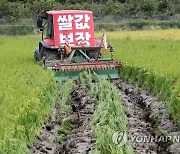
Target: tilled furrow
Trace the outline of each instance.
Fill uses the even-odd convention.
[[[64,142],[60,143],[59,140],[58,136],[59,136],[58,132],[60,127],[61,127],[62,121],[63,120],[59,118],[68,113],[62,113],[60,108],[56,103],[56,115],[54,120],[50,119],[50,120],[43,128],[40,135],[37,137],[34,143],[30,148],[30,153],[33,154],[85,154],[92,150],[94,147],[93,143],[94,144],[96,140],[89,125],[91,118],[95,108],[95,103],[94,99],[88,96],[86,90],[82,88],[77,85],[73,90],[71,94],[71,100],[72,111],[69,111],[68,115],[75,117],[74,121],[73,119],[73,124],[75,128],[69,133],[67,135]]]
[[[170,118],[168,113],[163,103],[156,98],[141,89],[140,88],[119,80],[113,80],[112,83],[114,84],[121,90],[122,94],[122,99],[123,103],[127,110],[128,124],[128,133],[131,139],[131,143],[132,147],[136,150],[137,153],[144,154],[152,154],[159,153],[163,154],[176,153],[180,153],[180,143],[176,141],[176,143],[171,141],[163,142],[155,140],[155,137],[171,135],[175,134],[178,135],[179,133],[177,128]],[[157,131],[164,132],[160,134]],[[146,137],[147,141],[143,139]],[[148,139],[147,140],[148,137],[152,137]]]
[[[89,125],[90,120],[95,108],[95,106],[94,99],[88,96],[87,95],[85,91],[85,90],[78,86],[76,86],[71,94],[72,96],[72,107],[74,112],[76,113],[78,121],[77,122],[75,125],[77,127],[72,132],[67,135],[66,140],[66,141],[61,144],[60,145],[57,151],[57,153],[62,154],[60,153],[69,154],[85,154],[92,150],[94,146],[93,147],[93,143],[95,143],[95,137],[94,137]]]

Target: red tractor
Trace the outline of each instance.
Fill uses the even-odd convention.
[[[39,44],[39,46],[35,51],[34,56],[36,61],[42,60],[45,68],[55,71],[56,78],[64,81],[70,78],[74,79],[78,79],[78,74],[83,71],[89,71],[94,72],[101,78],[112,78],[110,79],[118,78],[118,69],[121,65],[121,63],[113,60],[113,56],[111,58],[101,58],[101,50],[104,46],[105,50],[108,48],[112,55],[113,55],[113,47],[110,45],[107,47],[106,42],[106,38],[104,34],[102,40],[102,41],[96,39],[94,35],[93,13],[91,11],[71,10],[61,10],[59,11],[48,11],[43,15],[38,17],[37,24],[38,28],[42,31],[42,40]],[[46,38],[43,37],[44,31],[46,26]]]

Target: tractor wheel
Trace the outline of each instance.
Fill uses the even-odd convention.
[[[40,61],[42,59],[41,54],[38,48],[36,48],[34,53],[34,57],[35,61]]]

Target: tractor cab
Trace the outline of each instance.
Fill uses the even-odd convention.
[[[42,32],[42,41],[39,42],[39,47],[35,51],[35,60],[40,61],[38,60],[43,60],[44,68],[54,70],[56,77],[62,80],[66,80],[69,78],[78,79],[78,73],[82,71],[87,70],[95,71],[100,76],[104,78],[118,78],[118,73],[116,68],[120,67],[121,63],[113,61],[113,56],[110,58],[101,58],[101,51],[102,47],[106,45],[107,49],[106,40],[105,36],[101,41],[95,38],[93,18],[93,14],[91,11],[73,10],[62,10],[58,11],[47,11],[44,16],[39,16],[37,22],[37,26]],[[114,52],[112,46],[109,46],[110,52]],[[44,39],[44,32],[46,32],[46,35]]]

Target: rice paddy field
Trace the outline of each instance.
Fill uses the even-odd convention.
[[[35,63],[33,57],[33,52],[42,36],[19,36],[15,37],[1,36],[0,39],[0,117],[0,153],[29,153],[27,145],[32,144],[35,138],[45,121],[51,116],[57,93],[57,89],[53,74],[52,72],[44,71],[41,66]],[[132,81],[140,83],[140,78],[138,71],[143,72],[141,86],[150,87],[149,91],[163,99],[169,101],[166,105],[175,121],[180,124],[180,57],[180,29],[172,29],[168,30],[138,31],[106,32],[107,39],[115,48],[114,58],[123,62],[124,66],[119,76],[123,79],[128,78]],[[116,100],[114,105],[105,104],[104,106],[100,104],[98,110],[102,114],[95,113],[93,129],[99,138],[96,151],[103,149],[102,152],[109,153],[117,151],[115,146],[111,145],[112,128],[114,131],[117,126],[111,120],[107,119],[109,113],[113,113],[111,119],[113,119],[114,114],[121,114],[117,111],[120,93],[112,99],[107,99],[112,96],[107,94],[107,92],[104,87],[110,87],[116,94],[116,89],[115,89],[105,81],[95,83],[86,86],[91,87],[89,93],[96,98],[95,90],[100,93],[99,101],[104,101],[113,103],[113,100]],[[69,96],[69,90],[62,95],[60,102],[66,100],[68,103],[69,99],[65,96]],[[122,121],[123,125],[118,125],[118,128],[126,129],[126,118]],[[102,123],[105,128],[100,126],[97,121],[101,121],[102,118],[97,117],[104,117]],[[107,134],[104,130],[108,131],[108,138],[106,138],[99,131],[103,133]],[[131,148],[128,144],[128,153],[133,153]],[[101,38],[102,34],[101,32],[96,33],[98,38]],[[107,120],[112,127],[106,127]],[[105,57],[110,53],[104,53]],[[102,107],[107,108],[103,112]],[[65,88],[69,88],[68,83]],[[144,75],[148,76],[145,80]],[[109,147],[104,146],[108,143]],[[93,79],[87,79],[87,82]],[[119,119],[115,119],[114,121],[119,121]],[[124,112],[124,109],[120,109]],[[173,99],[168,99],[169,97]]]
[[[170,30],[166,30],[144,31],[140,31],[118,32],[107,32],[107,37],[110,43],[113,44],[115,49],[114,58],[122,61],[126,65],[130,66],[132,68],[140,68],[142,73],[144,70],[148,71],[144,74],[152,73],[155,78],[150,80],[154,80],[155,83],[146,81],[150,83],[145,87],[153,87],[149,89],[151,92],[158,90],[153,94],[161,93],[162,97],[166,94],[165,99],[171,97],[168,91],[174,91],[175,99],[168,100],[167,106],[174,117],[179,124],[180,114],[180,56],[180,29],[172,29]],[[129,78],[133,77],[132,72],[128,75],[128,79]],[[170,80],[172,87],[167,86]],[[155,79],[161,77],[160,81],[155,81]],[[134,74],[141,80],[137,73]],[[160,86],[164,84],[164,87]],[[167,89],[164,92],[163,89]],[[166,79],[168,81],[166,84]],[[104,54],[107,55],[109,54]],[[137,80],[139,79],[134,79]]]
[[[172,77],[177,78],[180,80],[180,30],[178,29],[173,29],[171,30],[166,30],[144,31],[135,31],[123,32],[125,31],[119,32],[106,32],[107,38],[110,41],[108,42],[114,45],[115,51],[114,55],[115,59],[122,60],[125,64],[143,67],[159,75],[167,75]],[[98,37],[102,34],[98,33],[97,35]],[[179,85],[180,87],[180,82]]]
[[[33,59],[33,50],[36,45],[38,38],[33,36],[19,37],[11,37],[1,36],[0,39],[0,104],[0,153],[17,153],[19,148],[22,153],[27,153],[27,143],[32,142],[36,133],[38,132],[45,120],[51,112],[56,89],[52,72],[47,72],[42,69],[42,67],[36,64]]]

